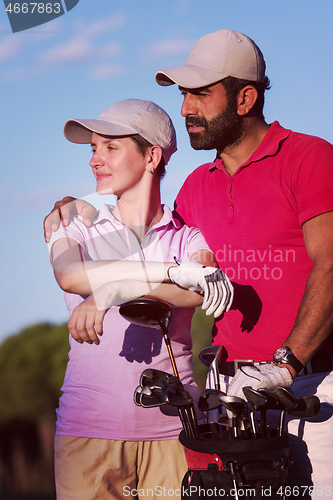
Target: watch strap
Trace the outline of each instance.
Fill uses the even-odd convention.
[[[273,362],[276,364],[288,364],[294,368],[298,375],[301,372],[304,367],[303,365],[292,352],[289,347],[285,346],[283,346],[287,351],[284,355],[275,359],[273,357]]]

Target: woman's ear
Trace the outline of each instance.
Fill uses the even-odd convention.
[[[160,162],[163,155],[162,152],[162,148],[157,145],[153,145],[147,152],[147,170],[151,171],[151,169],[156,169]]]
[[[255,87],[249,85],[243,88],[242,88],[238,95],[237,102],[238,102],[238,106],[237,111],[238,115],[243,116],[248,114],[256,103],[258,97],[258,93]]]

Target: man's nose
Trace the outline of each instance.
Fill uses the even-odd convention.
[[[198,110],[197,107],[197,102],[196,98],[193,94],[187,93],[184,97],[183,103],[181,109],[181,115],[184,117],[191,115],[196,115]]]

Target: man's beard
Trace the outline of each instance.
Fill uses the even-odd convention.
[[[233,99],[229,99],[225,110],[221,113],[209,121],[208,121],[203,117],[194,116],[186,117],[185,123],[187,130],[190,125],[197,126],[201,126],[205,128],[205,130],[201,132],[197,132],[189,133],[190,142],[193,149],[198,150],[208,150],[215,149],[221,153],[228,147],[237,145],[243,139],[245,132],[245,125],[244,120],[241,116],[237,114],[237,104]]]

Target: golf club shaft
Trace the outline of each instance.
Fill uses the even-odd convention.
[[[234,461],[233,463],[232,461],[228,463],[229,469],[229,473],[231,477],[234,487],[235,495],[235,499],[238,500],[239,500],[237,485],[236,477],[236,473],[234,467]]]
[[[183,407],[177,407],[178,412],[185,434],[189,437],[193,437],[192,434],[188,419],[188,417]]]
[[[253,438],[256,439],[258,438],[258,428],[256,419],[255,414],[255,409],[253,404],[249,402],[248,403],[248,414],[250,422]]]
[[[171,361],[172,367],[174,374],[177,378],[179,378],[179,374],[177,369],[174,357],[171,346],[170,340],[168,335],[164,333],[163,335],[168,351],[169,356]]]
[[[189,405],[188,410],[189,417],[190,423],[193,433],[194,440],[195,439],[199,439],[198,423],[197,420],[195,410],[193,403]]]
[[[286,410],[281,410],[280,414],[279,431],[279,436],[281,436],[284,434],[286,426]]]

